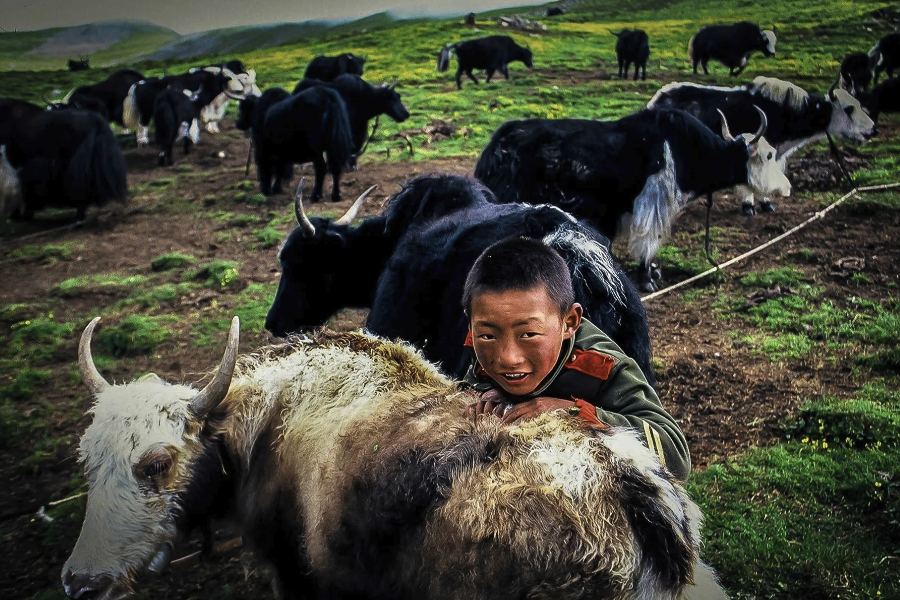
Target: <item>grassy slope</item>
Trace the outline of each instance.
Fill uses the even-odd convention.
[[[469,82],[457,93],[450,73],[440,74],[434,70],[434,57],[443,43],[498,32],[495,22],[479,21],[477,32],[461,26],[457,20],[402,22],[361,32],[350,25],[326,36],[276,48],[236,53],[256,70],[263,88],[276,85],[290,88],[300,77],[308,60],[318,54],[351,51],[368,57],[367,80],[397,80],[413,115],[405,124],[384,123],[364,160],[408,160],[402,142],[386,140],[388,134],[422,127],[435,118],[450,119],[462,129],[453,138],[427,144],[424,134],[412,135],[417,159],[453,155],[475,157],[496,127],[507,119],[531,117],[618,117],[641,107],[659,86],[659,82],[623,82],[607,79],[614,68],[613,40],[607,28],[640,27],[650,32],[652,51],[649,75],[729,85],[735,84],[717,64],[711,77],[689,76],[686,49],[690,36],[703,23],[751,19],[779,29],[778,57],[766,60],[755,54],[741,81],[763,74],[781,77],[822,92],[831,82],[841,57],[850,50],[867,50],[887,29],[866,16],[888,3],[795,0],[750,2],[637,0],[590,2],[577,6],[561,19],[548,20],[548,34],[538,37],[514,33],[513,37],[535,50],[537,71],[530,73],[517,64],[512,67],[513,80],[475,86]],[[900,493],[900,424],[895,380],[883,378],[889,370],[873,370],[871,384],[860,390],[854,400],[819,399],[785,425],[786,443],[733,458],[692,477],[691,490],[707,514],[705,558],[718,568],[734,597],[748,598],[898,598]],[[889,337],[883,339],[868,329],[841,333],[836,344],[856,344],[862,353],[895,363],[898,302],[833,309],[816,300],[814,289],[803,289],[797,301],[773,303],[744,317],[722,305],[722,319],[749,319],[760,328],[760,350],[788,360],[796,352],[833,352],[832,342],[815,337],[832,322],[865,321]],[[104,72],[0,75],[4,88],[35,100],[41,92],[96,80]],[[876,167],[858,176],[862,184],[896,180],[899,141],[879,139],[868,146]],[[0,372],[19,374],[6,393],[27,395],[47,377],[38,357],[0,365]],[[61,336],[70,335],[68,327],[42,321],[16,331],[38,351],[51,352]],[[242,305],[259,319],[268,305],[271,290],[248,289]],[[173,288],[143,290],[132,302],[145,307],[186,291]],[[205,342],[222,335],[220,322],[199,333]],[[151,340],[165,322],[130,323],[146,329]],[[165,61],[169,72],[195,65],[195,61]],[[139,65],[151,75],[162,71],[163,63]],[[114,285],[111,281],[70,282],[70,285]],[[897,209],[900,197],[885,195],[884,203]],[[747,286],[767,285],[764,274]],[[16,429],[3,417],[0,430]]]

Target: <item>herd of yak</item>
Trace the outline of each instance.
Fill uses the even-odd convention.
[[[67,596],[117,598],[132,592],[138,573],[166,568],[176,541],[215,518],[230,517],[259,556],[270,562],[283,598],[724,598],[711,570],[698,560],[700,513],[687,494],[631,431],[597,431],[574,420],[547,416],[509,430],[492,421],[470,424],[460,418],[467,397],[452,384],[467,369],[466,322],[458,303],[468,269],[486,246],[513,235],[540,239],[558,251],[570,268],[577,301],[653,382],[648,321],[636,288],[611,257],[609,239],[621,234],[641,263],[638,286],[653,291],[661,274],[652,260],[677,215],[692,198],[736,187],[747,211],[775,209],[770,197],[790,195],[784,160],[801,146],[830,135],[861,143],[875,134],[878,113],[900,110],[900,33],[883,37],[868,54],[849,54],[829,91],[820,95],[768,76],[732,89],[679,82],[662,87],[644,109],[615,121],[529,119],[508,121],[494,133],[470,177],[431,175],[413,179],[389,200],[383,213],[353,224],[368,191],[339,220],[305,215],[301,180],[294,204],[297,225],[278,252],[282,278],[265,327],[278,337],[318,327],[342,306],[369,307],[366,329],[380,337],[322,332],[238,357],[239,323],[235,317],[221,364],[203,391],[146,376],[126,386],[110,385],[94,366],[89,345],[99,317],[86,328],[78,348],[83,379],[96,397],[92,422],[80,444],[91,492],[84,527],[61,578]],[[88,206],[126,198],[125,160],[108,123],[135,129],[138,143],[147,145],[152,124],[161,165],[172,164],[174,143],[183,139],[185,153],[199,138],[201,121],[214,134],[230,98],[239,101],[237,127],[250,133],[261,193],[278,195],[291,181],[296,163],[314,163],[313,202],[322,199],[325,175],[332,175],[331,200],[340,200],[340,175],[364,151],[370,121],[383,114],[400,123],[410,116],[393,85],[374,86],[362,78],[365,59],[346,54],[314,59],[293,91],[257,88],[255,73],[238,61],[199,67],[181,75],[147,78],[135,71],[121,71],[44,108],[20,100],[0,99],[0,217],[27,218],[45,206],[74,206],[82,219]],[[739,75],[753,51],[775,55],[775,33],[748,22],[702,28],[689,43],[694,71],[715,59]],[[508,78],[512,60],[533,67],[534,54],[505,35],[445,45],[437,56],[440,72],[457,56],[456,86],[476,69]],[[645,77],[650,41],[642,30],[616,32],[619,76]]]

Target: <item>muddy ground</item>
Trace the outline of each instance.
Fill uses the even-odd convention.
[[[850,294],[876,300],[889,296],[888,284],[900,275],[895,246],[900,230],[900,212],[875,212],[865,204],[839,208],[787,240],[730,269],[715,285],[703,284],[707,293],[686,301],[684,288],[647,303],[658,370],[658,390],[665,405],[679,420],[689,440],[695,469],[755,446],[777,443],[783,418],[808,399],[823,394],[844,396],[860,386],[849,366],[816,358],[776,362],[734,340],[753,332],[738,319],[722,320],[710,308],[720,294],[751,294],[735,282],[742,274],[790,265],[800,269],[825,288],[824,296],[842,304]],[[128,290],[95,289],[50,305],[47,290],[70,277],[102,273],[151,274],[150,261],[164,253],[179,251],[196,256],[201,263],[214,259],[241,261],[240,282],[234,289],[197,294],[153,312],[180,316],[172,328],[184,334],[170,337],[151,355],[121,361],[108,375],[117,381],[130,380],[135,373],[153,371],[170,380],[192,383],[217,363],[224,339],[200,348],[187,335],[198,315],[227,313],[241,288],[277,280],[276,248],[253,249],[247,232],[222,236],[235,229],[201,214],[216,208],[263,218],[290,213],[289,195],[270,199],[261,205],[233,202],[234,185],[243,180],[247,143],[228,123],[220,136],[207,136],[189,157],[178,156],[175,167],[157,168],[154,149],[127,149],[130,188],[137,190],[123,214],[102,217],[82,228],[26,240],[0,241],[0,306],[14,303],[47,305],[58,321],[85,323],[94,306],[111,306],[128,294]],[[32,399],[15,407],[23,416],[52,405],[51,436],[63,440],[51,456],[35,465],[22,462],[34,453],[31,439],[0,454],[0,515],[7,515],[0,523],[0,595],[6,598],[60,597],[59,572],[77,537],[83,503],[72,503],[72,519],[62,513],[52,525],[30,516],[9,517],[70,494],[78,485],[77,438],[87,425],[88,394],[67,375],[76,362],[76,330],[52,360],[53,380]],[[165,598],[272,597],[265,570],[244,550],[230,552],[146,582],[146,597]],[[721,257],[732,257],[793,227],[821,208],[819,195],[780,200],[775,213],[747,217],[740,215],[739,202],[727,194],[718,194],[712,212],[712,223],[724,231],[715,240]],[[343,179],[344,201],[316,205],[311,213],[327,210],[341,214],[358,194],[374,183],[380,185],[365,206],[363,215],[377,214],[386,198],[407,178],[432,171],[471,174],[475,160],[454,159],[428,162],[366,162]],[[16,247],[52,243],[83,243],[72,259],[41,262],[10,258]],[[832,274],[832,266],[846,257],[862,257],[872,284],[862,288]],[[674,238],[702,232],[707,210],[700,201],[689,206],[675,225]],[[44,231],[69,222],[70,214],[39,215],[39,222],[21,235]],[[346,329],[361,326],[365,312],[348,310],[332,318],[331,327]],[[269,340],[265,332],[244,330],[241,348],[249,350]],[[836,181],[810,182],[807,189],[838,191]],[[834,176],[826,158],[813,157],[824,178]],[[687,276],[669,271],[664,284],[671,284]],[[235,535],[225,528],[217,532],[217,542]],[[164,187],[150,184],[164,179],[177,179]],[[701,245],[699,235],[686,243]],[[794,260],[803,249],[804,261]]]

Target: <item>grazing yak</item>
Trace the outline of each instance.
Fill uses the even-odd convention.
[[[497,241],[516,236],[541,239],[561,254],[570,268],[576,299],[584,307],[585,315],[607,333],[639,366],[652,384],[651,348],[646,314],[635,287],[613,261],[608,250],[608,240],[576,222],[571,216],[551,206],[498,205],[492,193],[477,181],[461,176],[431,175],[408,181],[402,191],[391,198],[383,215],[365,218],[357,227],[348,226],[355,216],[356,206],[338,221],[306,217],[299,194],[295,207],[298,225],[280,249],[281,280],[264,326],[278,336],[319,326],[338,310],[345,307],[369,307],[367,330],[386,337],[403,339],[423,349],[428,359],[439,363],[448,374],[462,378],[468,366],[469,355],[464,347],[468,324],[461,309],[462,288],[469,270],[482,251]]]
[[[137,82],[128,90],[123,107],[123,122],[126,127],[135,128],[137,145],[149,145],[148,127],[152,119],[156,97],[169,87],[185,90],[198,95],[196,102],[206,113],[210,119],[208,126],[219,119],[214,115],[224,111],[224,107],[229,98],[224,92],[240,93],[260,91],[255,86],[255,73],[252,81],[236,75],[226,68],[216,67],[195,68],[186,73],[161,77],[150,77]],[[192,140],[195,144],[199,142],[199,119]],[[207,110],[211,105],[216,113],[212,114]],[[212,129],[218,131],[217,123]]]
[[[450,57],[453,52],[457,55],[458,67],[455,78],[458,89],[462,87],[461,77],[464,72],[475,84],[479,83],[471,71],[475,69],[485,70],[486,81],[490,82],[491,78],[495,72],[500,72],[508,81],[509,77],[508,66],[510,62],[521,61],[530,69],[534,69],[532,51],[528,48],[520,46],[510,37],[505,35],[496,35],[466,41],[447,44],[439,53],[437,68],[439,72],[446,72],[449,67]]]
[[[860,93],[867,92],[870,85],[873,79],[875,66],[873,61],[866,53],[860,52],[854,52],[845,56],[841,63],[838,75],[840,86],[855,96]]]
[[[9,163],[6,154],[6,145],[0,145],[0,224],[4,223],[9,216],[20,210],[22,203],[22,198],[21,187],[16,169]]]
[[[724,140],[694,117],[683,111],[670,109],[646,109],[616,121],[607,122],[577,119],[508,121],[495,132],[476,164],[475,176],[485,183],[502,202],[551,203],[582,219],[609,239],[618,234],[627,237],[631,254],[640,260],[639,285],[645,291],[655,291],[659,272],[651,261],[670,231],[674,219],[692,198],[744,183],[760,193],[790,195],[790,185],[775,161],[775,151],[762,136],[766,131],[765,115],[757,111],[757,132],[732,138],[723,116],[720,125]]]
[[[94,398],[91,422],[81,439],[80,451],[89,489],[83,529],[60,575],[64,591],[69,598],[119,598],[133,592],[137,576],[148,570],[160,571],[190,526],[214,517],[230,519],[257,556],[272,565],[278,597],[431,600],[497,600],[531,598],[618,600],[673,600],[684,597],[725,598],[710,569],[698,560],[702,514],[681,486],[630,428],[600,428],[557,411],[509,426],[490,416],[474,424],[461,415],[472,399],[409,346],[358,333],[320,332],[307,341],[296,339],[238,357],[239,321],[234,317],[223,359],[204,389],[166,382],[152,373],[126,385],[110,385],[94,366],[89,345],[98,317],[86,327],[79,345],[79,369]]]
[[[615,49],[617,57],[618,69],[618,76],[623,79],[628,78],[628,72],[631,62],[635,65],[634,80],[638,80],[639,72],[642,72],[642,80],[646,80],[646,65],[650,55],[649,38],[645,31],[638,29],[632,30],[624,29],[618,33],[610,31],[611,34],[617,37],[617,41]]]
[[[368,138],[369,133],[368,124],[370,120],[385,114],[398,123],[403,122],[411,115],[404,105],[400,95],[395,89],[396,83],[390,85],[374,86],[357,75],[344,74],[329,82],[313,79],[302,79],[292,91],[296,94],[313,87],[324,86],[334,89],[341,95],[346,107],[354,145],[354,156],[350,165],[354,165]]]
[[[730,69],[731,77],[740,74],[747,65],[750,54],[755,51],[761,51],[767,58],[775,55],[776,37],[774,31],[762,31],[758,25],[748,22],[742,22],[731,25],[713,25],[703,27],[690,39],[688,53],[693,62],[693,73],[697,73],[698,64],[702,64],[704,74],[708,74],[708,61],[717,60]]]
[[[660,89],[647,105],[651,108],[678,108],[689,112],[709,127],[714,127],[719,120],[720,111],[725,115],[732,130],[739,133],[751,132],[758,121],[757,110],[761,110],[766,114],[768,125],[765,138],[776,148],[780,169],[785,172],[787,158],[808,143],[822,140],[829,134],[857,143],[865,142],[875,133],[874,122],[863,111],[859,101],[847,92],[833,86],[826,95],[810,93],[789,82],[767,77],[758,77],[751,83],[737,88],[711,87],[688,83],[672,83]],[[754,192],[746,186],[739,186],[737,195],[742,198],[742,209],[745,214],[755,214]],[[775,209],[773,202],[765,197],[761,201],[761,210],[769,213]]]
[[[315,86],[293,96],[280,88],[270,88],[260,97],[250,96],[240,99],[237,128],[250,129],[254,147],[260,191],[266,195],[282,193],[284,183],[289,183],[293,164],[312,162],[316,174],[312,201],[316,202],[322,199],[325,176],[329,171],[332,175],[331,201],[340,201],[340,175],[354,155],[354,143],[346,105],[339,92],[329,87]]]
[[[126,166],[123,154],[106,120],[98,114],[86,110],[73,109],[58,111],[44,111],[13,128],[6,149],[6,156],[10,165],[16,169],[22,196],[21,214],[26,219],[31,219],[36,211],[48,206],[55,207],[76,208],[78,221],[84,219],[87,207],[91,205],[101,206],[111,201],[124,202],[127,195]]]
[[[74,72],[86,70],[90,70],[90,60],[88,56],[83,56],[76,60],[74,59],[69,59],[67,62],[67,67],[69,71]]]
[[[877,85],[868,93],[863,93],[859,95],[860,103],[869,111],[869,115],[876,126],[881,113],[893,113],[900,112],[900,78],[890,78]]]
[[[80,86],[74,89],[63,99],[62,103],[47,103],[52,108],[76,108],[90,110],[99,114],[108,121],[126,126],[123,121],[123,105],[131,86],[144,78],[142,73],[132,70],[121,70],[114,73],[102,81],[91,85]]]
[[[886,35],[880,39],[870,51],[869,56],[874,65],[874,84],[877,84],[881,73],[886,72],[888,78],[893,78],[895,70],[900,70],[900,32],[895,32]]]
[[[201,69],[214,74],[224,73],[230,79],[227,87],[207,105],[203,106],[200,114],[202,122],[206,124],[206,130],[210,133],[219,133],[219,122],[224,118],[228,103],[231,98],[226,91],[243,95],[261,95],[261,91],[256,83],[256,72],[252,69],[248,70],[240,60],[233,60],[221,65],[208,65]],[[190,71],[195,72],[197,68]]]
[[[333,57],[325,56],[317,56],[309,63],[305,70],[304,75],[304,79],[317,79],[323,81],[331,81],[342,75],[347,74],[362,76],[366,59],[363,57],[356,56],[351,53],[346,53]]]
[[[176,86],[170,86],[157,95],[154,103],[153,118],[156,142],[159,148],[159,166],[172,165],[174,161],[173,152],[173,146],[179,139],[183,139],[183,152],[187,156],[194,141],[199,135],[197,125],[202,106],[199,92],[191,94],[188,90],[183,90]]]

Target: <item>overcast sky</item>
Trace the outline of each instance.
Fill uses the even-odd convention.
[[[39,29],[118,19],[147,20],[184,33],[241,25],[318,20],[335,20],[355,18],[383,11],[391,11],[403,15],[444,14],[462,14],[467,12],[542,3],[547,0],[273,0],[45,0],[39,1],[3,0],[0,12],[0,24],[6,31]]]

